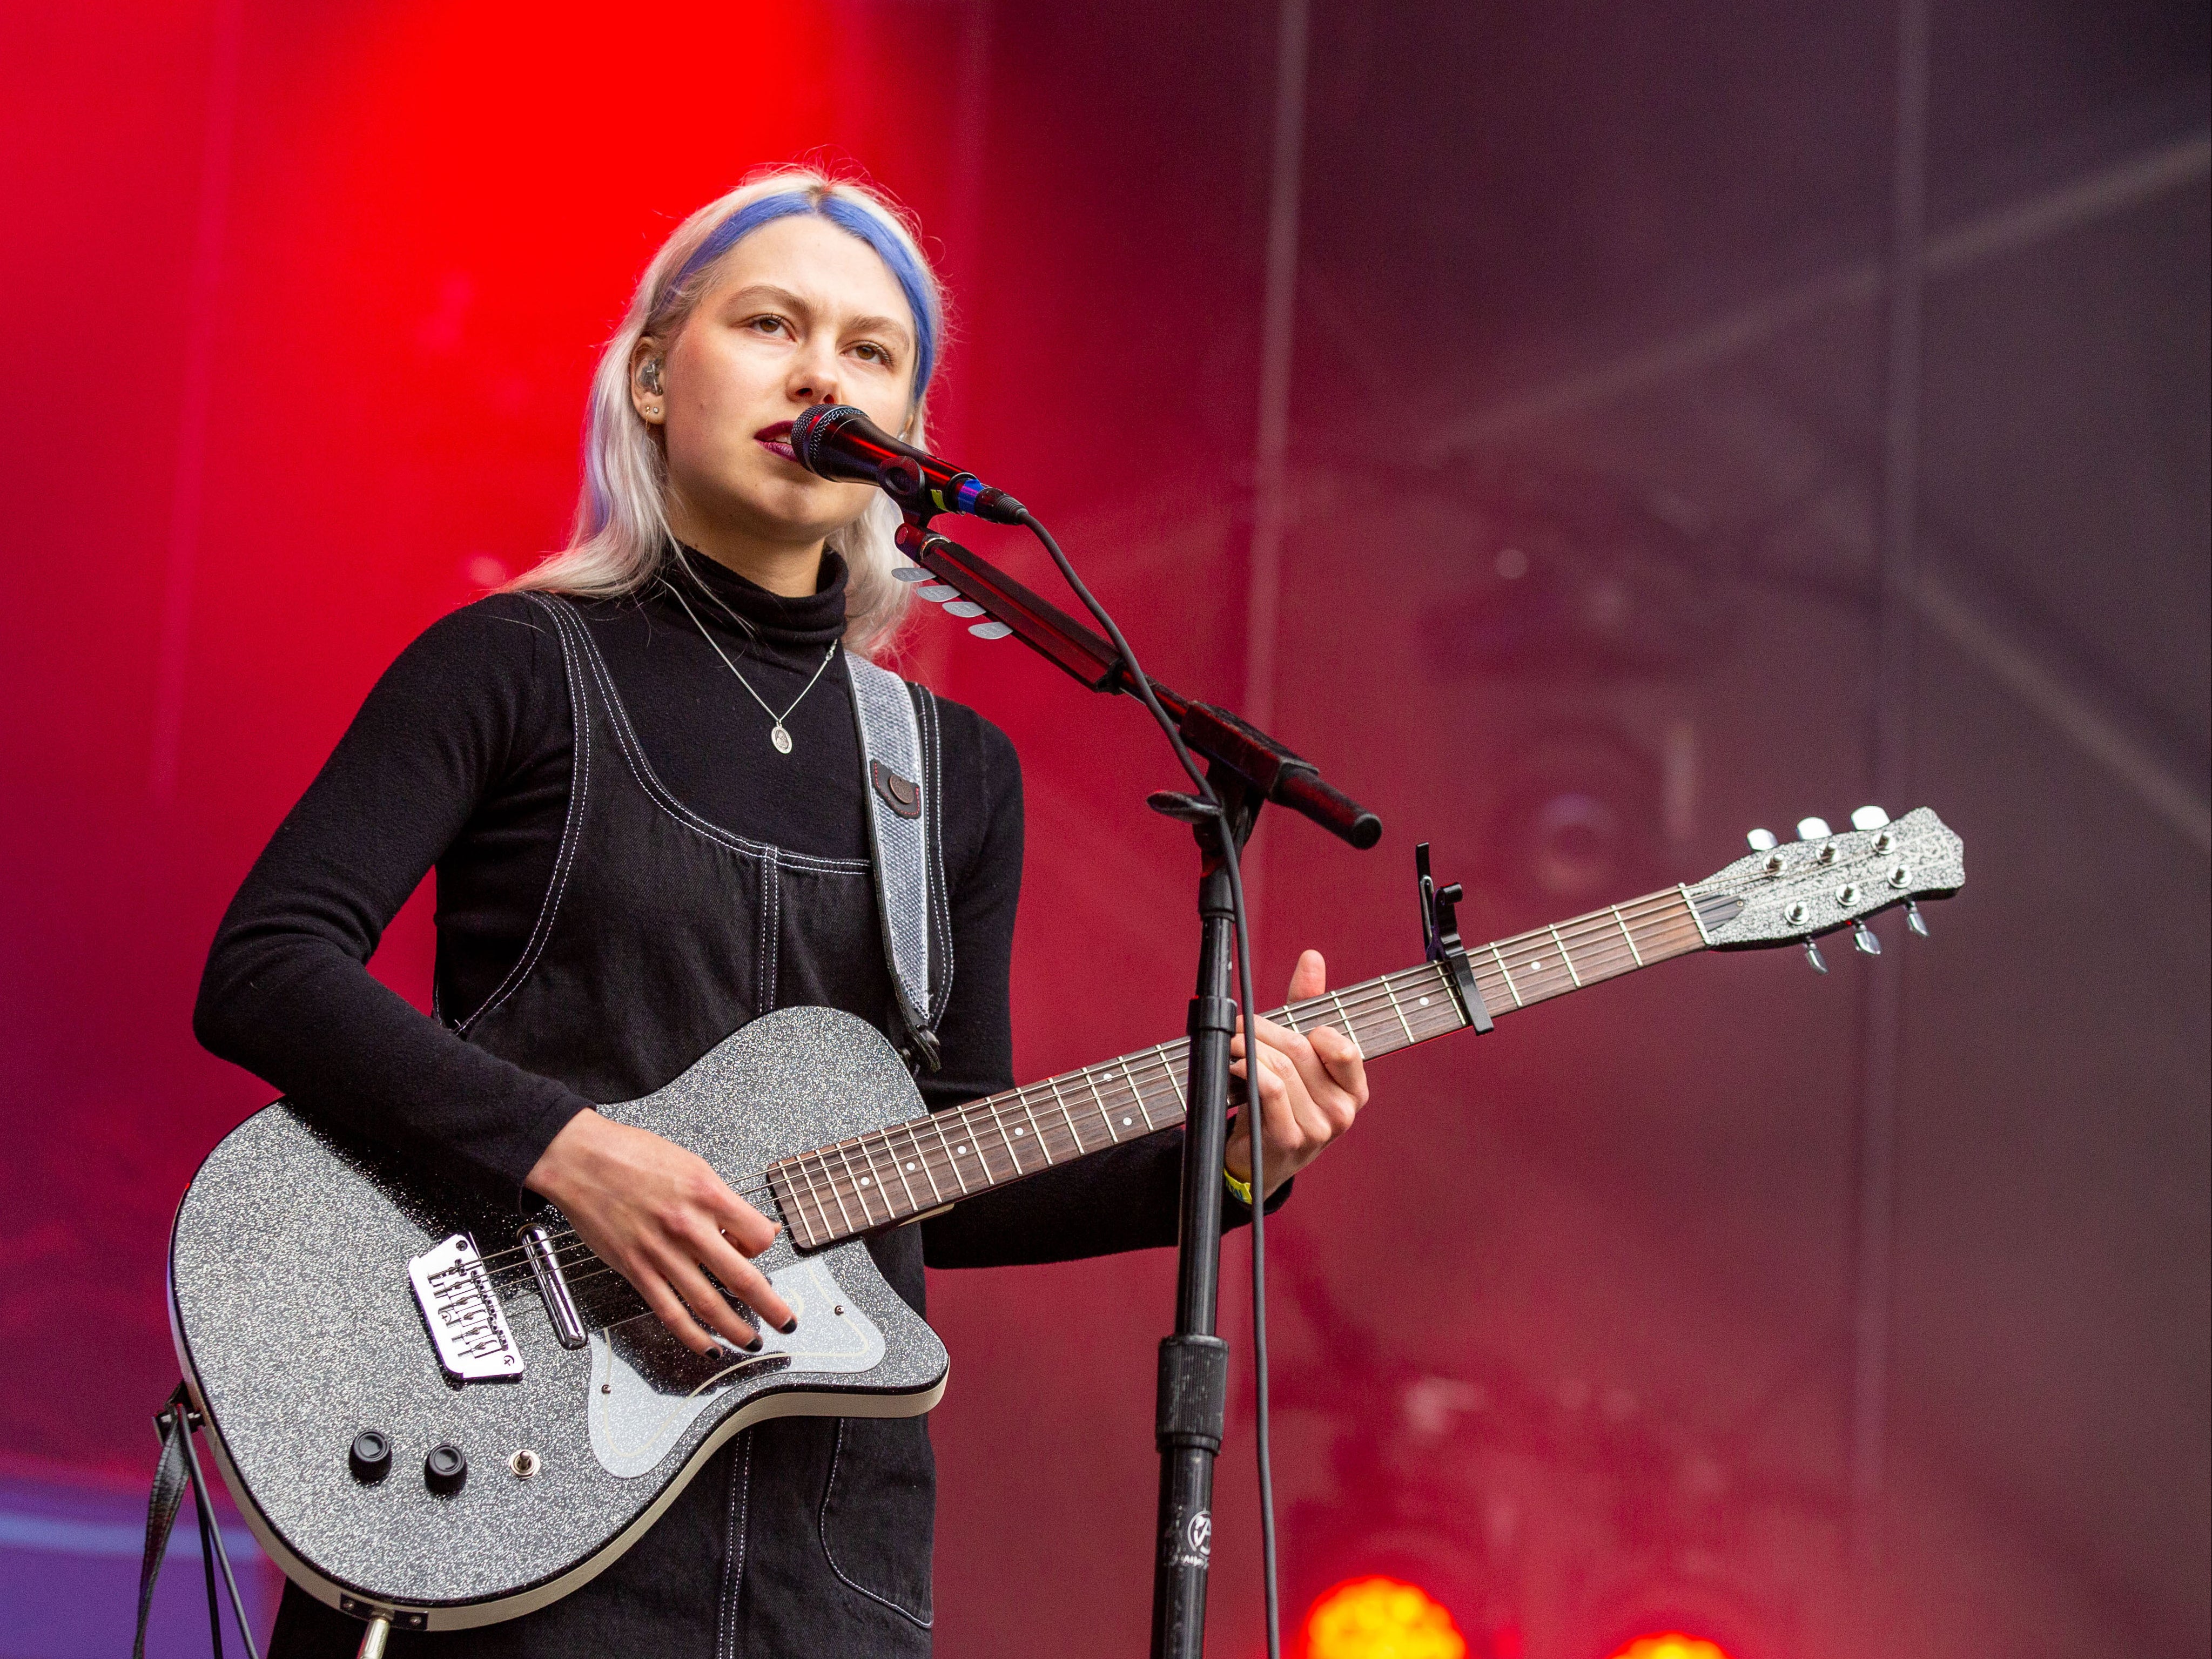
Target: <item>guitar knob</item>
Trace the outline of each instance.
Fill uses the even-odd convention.
[[[426,1457],[424,1464],[424,1482],[428,1490],[438,1496],[451,1496],[459,1492],[465,1482],[468,1472],[467,1460],[459,1448],[448,1443],[442,1443],[433,1448]]]
[[[1855,829],[1863,831],[1879,830],[1889,823],[1892,820],[1884,810],[1877,805],[1867,805],[1855,810],[1851,815],[1851,822]]]
[[[381,1481],[389,1473],[391,1460],[391,1444],[388,1436],[374,1430],[366,1430],[358,1434],[352,1442],[349,1453],[349,1467],[355,1479],[365,1485],[373,1485]]]
[[[1778,845],[1778,839],[1771,831],[1763,828],[1754,828],[1747,833],[1746,839],[1750,849],[1759,852],[1771,852]]]
[[[1796,826],[1797,837],[1801,842],[1825,839],[1832,833],[1826,821],[1820,817],[1814,816],[1801,818]]]

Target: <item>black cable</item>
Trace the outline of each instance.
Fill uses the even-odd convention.
[[[1253,1202],[1251,1206],[1253,1310],[1256,1458],[1260,1502],[1267,1659],[1281,1659],[1276,1535],[1271,1460],[1267,1334],[1266,1319],[1264,1115],[1259,1106],[1257,1041],[1252,1023],[1256,1017],[1248,921],[1237,839],[1224,808],[1156,695],[1119,626],[1083,581],[1051,533],[1025,508],[1018,520],[1038,538],[1067,584],[1110,641],[1136,695],[1160,726],[1200,801],[1212,808],[1225,874],[1231,889],[1238,985],[1244,1013],[1248,1106],[1251,1129]]]

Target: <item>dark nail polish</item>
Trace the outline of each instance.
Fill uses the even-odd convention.
[[[799,1326],[798,1319],[794,1316],[779,1328],[780,1331],[786,1335],[795,1334]]]
[[[751,1341],[743,1346],[745,1352],[757,1352],[762,1349],[763,1340],[757,1334]]]

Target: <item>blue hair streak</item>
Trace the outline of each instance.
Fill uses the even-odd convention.
[[[822,217],[866,244],[880,257],[900,286],[917,326],[917,356],[914,397],[919,403],[933,371],[939,321],[933,289],[929,279],[904,243],[877,216],[855,203],[831,193],[795,191],[755,199],[729,216],[703,240],[670,283],[665,293],[674,295],[699,271],[716,260],[754,231],[774,221],[805,213]]]

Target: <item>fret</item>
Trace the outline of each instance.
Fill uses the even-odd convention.
[[[1066,1126],[1074,1146],[1075,1154],[1079,1157],[1088,1151],[1060,1089],[1059,1079],[1053,1079],[1047,1081],[1047,1085]]]
[[[935,1179],[927,1152],[921,1146],[917,1127],[911,1123],[907,1126],[908,1144],[915,1155],[915,1158],[930,1188],[933,1204],[941,1205],[945,1201]]]
[[[952,1149],[952,1143],[944,1129],[944,1114],[932,1113],[930,1116],[931,1126],[934,1128],[945,1156],[948,1170],[953,1175],[959,1187],[962,1198],[969,1194],[969,1188]]]
[[[1344,1028],[1345,1033],[1362,1057],[1366,1057],[1366,1045],[1362,1040],[1352,1018],[1345,1007],[1340,997],[1334,991],[1326,994],[1334,1006]]]
[[[1166,1073],[1168,1082],[1176,1095],[1178,1112],[1183,1116],[1188,1116],[1188,1103],[1183,1095],[1181,1085],[1177,1079],[1176,1069],[1166,1059],[1166,1044],[1157,1046],[1153,1052],[1157,1061]]]
[[[807,1243],[811,1244],[823,1237],[817,1224],[807,1218],[807,1206],[801,1200],[801,1191],[795,1176],[799,1175],[799,1160],[788,1157],[767,1173],[769,1188],[777,1188],[781,1174],[781,1190],[790,1193],[790,1202],[785,1207],[785,1214],[796,1213],[796,1224],[792,1231],[796,1237],[796,1225],[801,1225],[807,1230]]]
[[[1118,1144],[1120,1138],[1115,1128],[1111,1115],[1091,1069],[1087,1068],[1079,1073],[1091,1092],[1101,1118],[1102,1125],[1107,1128],[1110,1144]]]
[[[1405,1033],[1408,1047],[1415,1044],[1418,1041],[1387,975],[1378,981],[1390,1004],[1391,1011]]]
[[[999,1133],[1004,1151],[1012,1167],[1012,1178],[1017,1178],[1030,1172],[1023,1165],[1015,1143],[1016,1138],[1027,1139],[1026,1133],[1017,1126],[1010,1130],[1004,1105],[993,1105],[990,1111],[990,1120]],[[1013,1103],[1020,1104],[1018,1091]]]
[[[880,1138],[897,1174],[905,1194],[909,1212],[917,1212],[922,1207],[916,1196],[908,1178],[908,1164],[890,1144],[890,1131],[886,1130]],[[911,1143],[912,1137],[910,1132],[908,1139]]]
[[[843,1224],[844,1232],[849,1234],[858,1231],[853,1227],[850,1215],[834,1176],[830,1170],[827,1158],[818,1152],[816,1156],[821,1165],[824,1183],[828,1186],[831,1198],[836,1203]]]
[[[983,1138],[979,1134],[971,1135],[971,1144],[975,1146],[978,1160],[986,1176],[994,1185],[1002,1180],[1015,1178],[1028,1172],[1022,1166],[1006,1115],[1005,1106],[995,1098],[984,1103],[986,1111],[982,1122],[997,1132],[1009,1170],[1008,1174],[1001,1175],[985,1150]]]
[[[1043,1158],[1047,1167],[1051,1167],[1054,1162],[1048,1146],[1026,1098],[1027,1090],[1016,1091],[1015,1102],[1028,1121],[1027,1132],[1018,1123],[1013,1131],[1015,1139],[1030,1139]]]
[[[781,1165],[800,1219],[805,1223],[810,1235],[809,1244],[817,1243],[828,1236],[826,1212],[822,1211],[817,1196],[815,1202],[818,1220],[807,1221],[798,1178],[805,1176],[803,1158],[788,1158]]]
[[[1639,968],[1644,965],[1643,957],[1638,948],[1635,939],[1621,914],[1620,905],[1610,906],[1610,913],[1627,945],[1634,964]]]
[[[872,1228],[875,1224],[866,1194],[852,1166],[848,1149],[849,1142],[842,1142],[835,1148],[852,1184],[853,1197],[862,1207],[864,1227]],[[890,1219],[886,1205],[886,1219]]]
[[[794,1243],[803,1248],[813,1246],[818,1237],[815,1222],[806,1216],[799,1189],[793,1176],[791,1161],[787,1159],[771,1166],[765,1173],[771,1193],[790,1225]]]
[[[1561,959],[1575,988],[1581,988],[1582,980],[1575,967],[1571,953],[1557,927],[1553,925],[1548,931],[1560,954]]]
[[[1121,1063],[1121,1082],[1128,1085],[1128,1096],[1137,1103],[1137,1113],[1144,1121],[1144,1133],[1149,1134],[1160,1127],[1152,1121],[1152,1109],[1144,1103],[1144,1085],[1137,1081],[1137,1074],[1125,1060]]]
[[[858,1138],[856,1145],[866,1164],[876,1193],[892,1218],[911,1211],[902,1211],[890,1185],[883,1178],[878,1159],[878,1153],[890,1157],[887,1138],[880,1133],[872,1136]],[[895,1176],[897,1172],[896,1158],[891,1160]]]
[[[994,1183],[987,1163],[975,1148],[978,1143],[974,1132],[974,1124],[967,1108],[962,1108],[957,1114],[958,1124],[961,1132],[951,1148],[957,1176],[958,1172],[958,1158],[969,1158],[974,1160],[983,1185],[988,1188]],[[961,1180],[964,1193],[967,1184],[963,1175]]]
[[[1510,973],[1497,945],[1493,944],[1487,947],[1497,963],[1506,988],[1511,995],[1516,1009],[1525,1006],[1514,982]]]
[[[970,1160],[981,1184],[988,1188],[995,1185],[999,1180],[986,1153],[979,1130],[986,1123],[994,1121],[995,1113],[993,1099],[988,1098],[962,1109],[958,1135],[956,1144],[956,1154]]]

